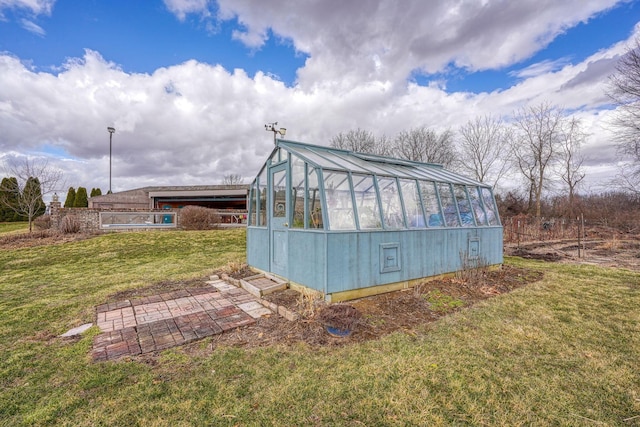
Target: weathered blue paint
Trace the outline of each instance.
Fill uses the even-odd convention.
[[[503,263],[503,234],[490,188],[434,165],[390,159],[279,140],[277,145],[261,171],[261,177],[269,176],[266,192],[248,205],[261,212],[250,212],[250,217],[261,219],[247,227],[247,258],[250,265],[327,294],[349,291],[428,277],[457,271],[472,264],[494,265]],[[418,187],[412,184],[404,187],[389,185],[396,171],[405,182],[427,183],[426,187],[433,191],[433,181],[448,191],[446,205],[439,192],[414,194],[405,192]],[[368,174],[374,177],[366,193],[364,184],[357,187],[364,191],[356,195],[352,173],[358,173],[358,182],[370,184],[361,177]],[[377,182],[385,182],[392,193],[383,197]],[[424,214],[430,224],[418,223],[407,220]],[[263,177],[254,182],[251,194],[258,194]],[[442,211],[447,220],[431,221],[431,217],[440,215]],[[354,227],[354,230],[332,230],[333,225],[337,228]],[[323,181],[325,176],[333,176],[330,185]],[[345,197],[334,194],[329,197],[325,192],[341,192]],[[390,211],[389,202],[401,205]],[[315,221],[322,219],[321,228],[311,219],[313,213]],[[318,183],[310,170],[318,170]],[[310,206],[316,206],[321,211],[311,213]],[[428,213],[426,197],[431,197],[430,209]],[[355,171],[347,169],[351,161]],[[361,215],[379,215],[374,219]],[[335,210],[335,216],[328,215],[331,209]],[[366,208],[378,205],[378,210]],[[274,189],[274,181],[280,185]]]
[[[287,233],[289,249],[287,279],[328,294],[438,275],[462,270],[464,257],[478,255],[478,262],[487,265],[503,264],[502,241],[502,227],[488,227],[480,229],[464,228],[390,231],[326,232],[291,230]],[[400,266],[398,270],[385,272],[381,265],[381,252],[384,246],[390,244],[398,247]],[[248,250],[248,264],[268,271],[268,257],[264,251]],[[248,248],[260,242],[266,249],[265,239],[269,235],[258,227],[247,227]]]

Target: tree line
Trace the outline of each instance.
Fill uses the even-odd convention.
[[[500,197],[499,201],[518,200],[510,206],[522,205],[516,211],[540,217],[552,211],[571,217],[586,206],[584,200],[590,198],[578,194],[585,177],[581,148],[589,137],[579,119],[558,106],[543,102],[536,105],[525,106],[515,111],[508,117],[478,116],[455,130],[449,129],[440,132],[425,126],[399,132],[395,137],[377,136],[366,130],[358,129],[339,134],[330,139],[332,147],[424,162],[434,162],[472,177],[478,181],[494,187],[506,179],[510,179],[509,187],[514,187],[512,180],[520,178],[519,186]],[[617,64],[615,73],[609,77],[607,94],[617,108],[612,124],[615,130],[615,143],[622,166],[609,186],[617,191],[602,194],[604,200],[630,200],[623,205],[637,207],[637,199],[640,195],[640,40],[638,37]],[[548,206],[563,207],[553,209]]]
[[[579,120],[565,113],[563,109],[544,102],[537,105],[524,107],[514,112],[512,116],[505,119],[487,115],[474,118],[455,130],[448,129],[440,132],[425,126],[399,132],[394,138],[377,137],[369,131],[358,129],[336,135],[329,144],[333,147],[422,162],[440,164],[447,168],[472,177],[476,180],[494,187],[507,177],[507,172],[511,170],[510,179],[515,175],[521,177],[523,191],[527,194],[527,211],[537,216],[541,215],[544,190],[556,189],[562,185],[569,196],[569,205],[573,206],[577,188],[585,176],[582,170],[583,159],[580,149],[587,137]]]

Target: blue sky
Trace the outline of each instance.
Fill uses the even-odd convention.
[[[272,36],[266,45],[258,49],[247,48],[240,41],[232,40],[232,31],[238,26],[237,19],[214,23],[192,15],[182,23],[160,1],[102,0],[89,0],[83,1],[63,0],[56,2],[51,15],[34,17],[28,11],[11,9],[4,12],[6,21],[0,24],[0,51],[6,51],[32,63],[38,70],[52,72],[69,58],[82,57],[86,48],[100,52],[105,58],[118,64],[124,71],[136,73],[153,73],[157,68],[171,66],[192,59],[211,64],[220,64],[229,70],[242,67],[251,76],[260,70],[276,75],[289,85],[293,84],[296,70],[304,65],[306,54],[296,53],[291,42]],[[42,33],[30,31],[24,27],[24,19],[38,26]]]
[[[107,125],[116,127],[114,138],[114,182],[119,189],[148,185],[216,183],[230,172],[251,179],[268,153],[270,138],[264,131],[264,123],[275,121],[288,128],[290,138],[325,145],[336,133],[358,128],[393,137],[397,132],[419,126],[454,130],[476,116],[489,114],[507,119],[516,109],[545,101],[578,115],[590,137],[584,148],[590,186],[614,176],[620,161],[611,142],[606,84],[617,60],[638,34],[640,2],[611,0],[446,1],[425,2],[310,0],[306,2],[231,0],[0,0],[0,127],[4,128],[0,151],[2,158],[36,155],[52,156],[67,172],[68,185],[105,188]]]

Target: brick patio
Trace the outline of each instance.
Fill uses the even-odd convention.
[[[181,290],[133,300],[127,300],[96,306],[97,324],[102,333],[94,338],[92,355],[93,361],[104,361],[162,350],[253,323],[258,318],[273,312],[261,304],[258,299],[243,289],[229,284],[222,280],[210,281],[208,287]]]

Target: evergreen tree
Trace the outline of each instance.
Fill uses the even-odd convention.
[[[86,188],[82,187],[79,187],[76,193],[74,205],[74,207],[88,207],[88,201],[87,192]]]
[[[64,207],[65,208],[67,208],[74,207],[76,195],[76,191],[73,187],[69,187],[69,189],[65,200]]]
[[[18,204],[19,196],[19,188],[17,179],[14,176],[9,178],[3,178],[0,184],[0,207],[0,221],[19,221],[24,219],[10,206],[15,206]]]
[[[90,197],[93,197],[102,195],[100,188],[92,188],[90,195]]]
[[[101,189],[100,188],[96,188],[96,192],[95,196],[99,196],[102,195]]]

